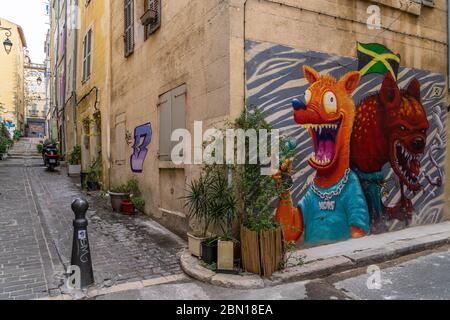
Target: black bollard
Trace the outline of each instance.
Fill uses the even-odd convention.
[[[75,199],[72,204],[72,209],[75,215],[75,219],[73,223],[74,229],[73,245],[72,250],[71,265],[79,267],[81,274],[81,288],[83,289],[88,287],[94,283],[94,279],[92,263],[87,229],[88,223],[86,217],[86,213],[89,208],[89,203],[84,199]]]

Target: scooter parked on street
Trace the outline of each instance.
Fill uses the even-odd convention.
[[[57,146],[54,144],[48,144],[43,147],[42,155],[43,155],[44,164],[50,172],[54,172],[56,167],[60,167],[60,157]]]

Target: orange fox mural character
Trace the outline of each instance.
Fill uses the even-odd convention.
[[[299,220],[304,228],[304,244],[315,244],[323,242],[338,241],[366,235],[370,230],[368,209],[364,194],[357,176],[350,168],[350,142],[355,116],[355,105],[352,98],[352,94],[359,84],[361,77],[359,72],[350,72],[338,81],[329,75],[321,76],[317,71],[307,66],[303,66],[305,77],[311,85],[304,95],[306,104],[294,99],[294,118],[297,123],[308,130],[313,141],[314,152],[309,160],[309,164],[316,172],[316,176],[298,205]]]

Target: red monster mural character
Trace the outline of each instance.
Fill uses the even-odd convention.
[[[386,73],[380,92],[362,100],[357,109],[355,123],[351,143],[351,153],[352,165],[357,171],[368,199],[372,222],[373,232],[381,231],[383,214],[390,219],[397,219],[401,221],[407,221],[412,218],[414,210],[411,200],[405,195],[405,186],[409,191],[416,192],[421,190],[419,179],[421,167],[420,161],[425,151],[427,136],[429,125],[425,111],[421,103],[421,93],[420,82],[414,78],[405,90],[400,90],[391,73]],[[401,199],[397,206],[390,208],[383,206],[381,198],[381,187],[384,177],[382,170],[386,164],[390,164],[400,183]]]

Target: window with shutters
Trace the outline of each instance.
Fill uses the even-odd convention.
[[[159,159],[162,161],[171,161],[171,154],[173,147],[179,142],[172,142],[171,140],[172,132],[177,129],[182,129],[186,128],[185,118],[186,106],[186,86],[182,85],[160,96],[159,109]]]
[[[90,77],[91,73],[92,55],[92,29],[90,29],[86,34],[84,38],[83,55],[83,71],[82,82],[86,82]]]
[[[124,0],[124,40],[125,44],[124,51],[125,57],[129,56],[133,53],[134,49],[134,0]]]
[[[146,25],[145,26],[145,39],[149,38],[150,36],[158,30],[161,24],[161,1],[163,0],[145,0],[145,6],[144,6],[146,11],[145,14],[151,13],[150,14],[155,17],[153,18],[155,19],[151,19],[151,22]]]

